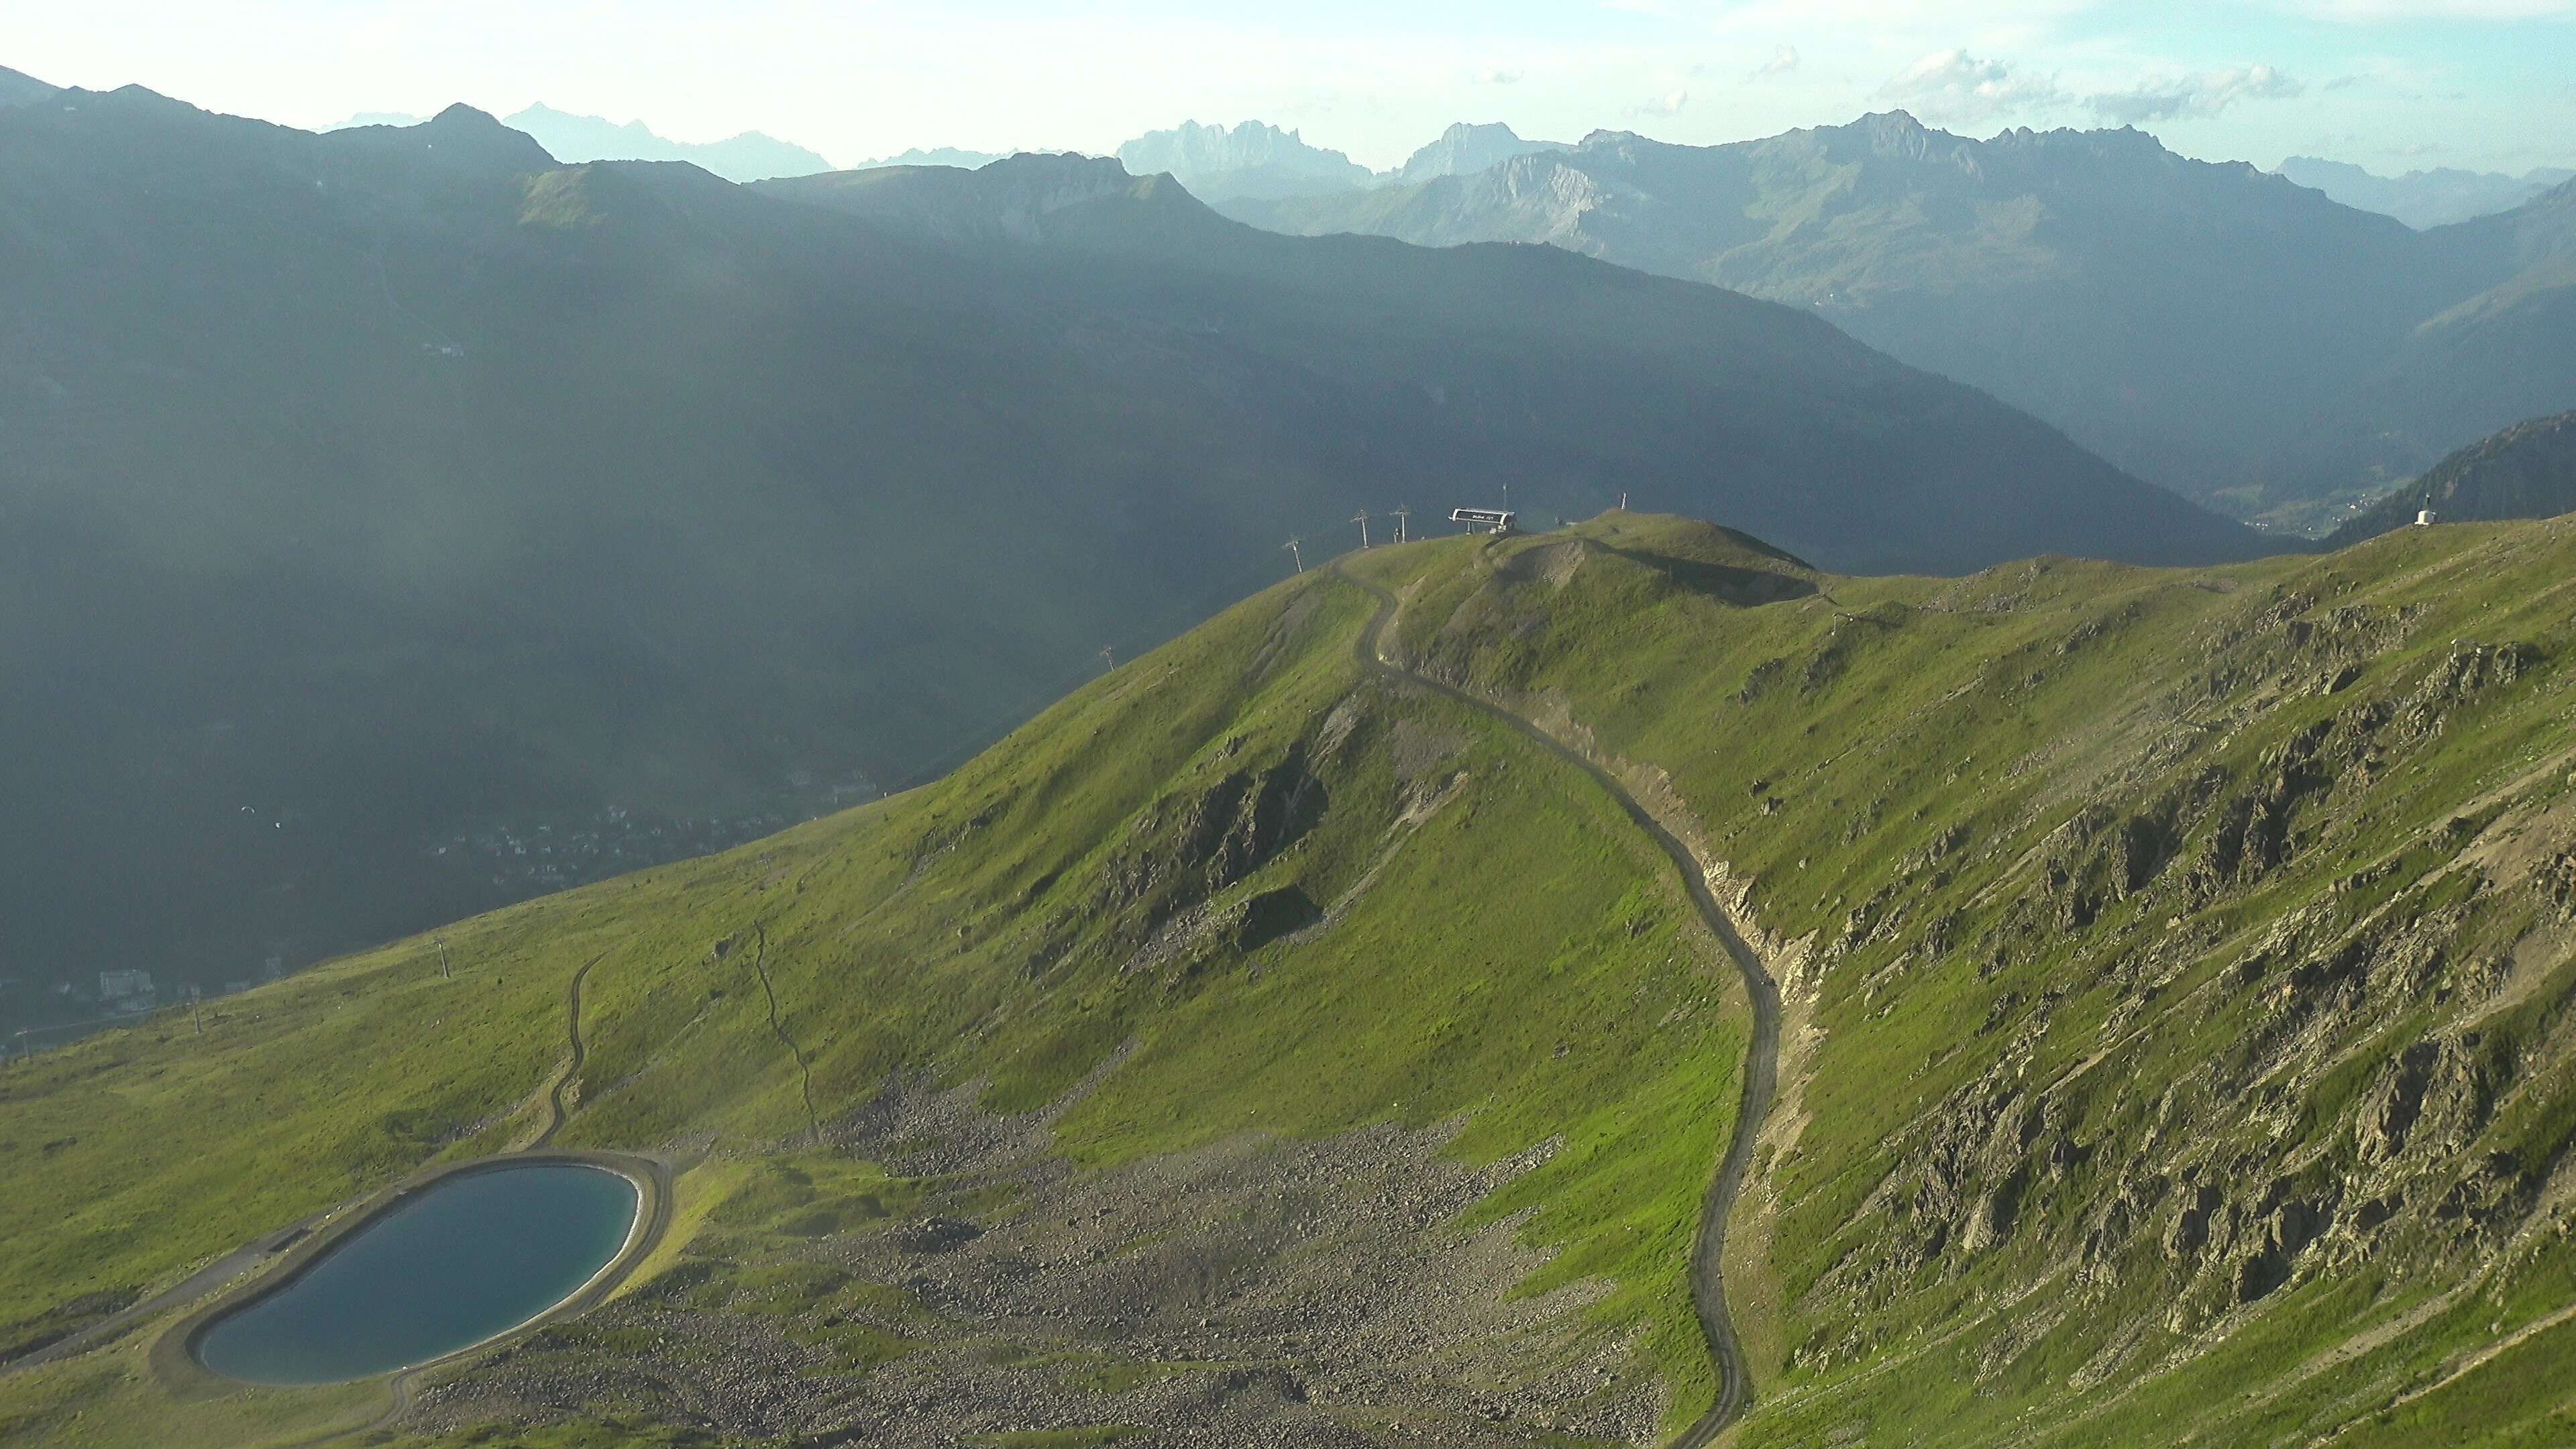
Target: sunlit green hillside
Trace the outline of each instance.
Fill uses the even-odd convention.
[[[733,852],[486,917],[398,944],[183,1017],[84,1043],[0,1073],[0,1343],[25,1347],[80,1327],[237,1245],[418,1167],[530,1141],[567,1055],[567,992],[581,968],[585,1058],[558,1143],[658,1155],[680,1171],[676,1222],[615,1300],[577,1320],[418,1377],[393,1432],[452,1442],[1094,1443],[1188,1427],[1336,1443],[1653,1442],[1695,1420],[1718,1385],[1690,1296],[1690,1250],[1759,1037],[1735,965],[1618,795],[1513,726],[1527,718],[1593,759],[1702,862],[1783,1002],[1777,1088],[1728,1238],[1725,1280],[1753,1391],[1734,1444],[2549,1443],[2566,1436],[2576,1262],[2566,1240],[2576,840],[2566,594],[2576,530],[2559,523],[2415,529],[2338,555],[2179,572],[2041,559],[1958,580],[1837,578],[1705,524],[1615,513],[1560,534],[1382,548],[1294,578],[1081,690],[944,782]],[[385,1390],[226,1390],[151,1362],[167,1315],[86,1354],[0,1376],[0,1440],[94,1444],[281,1443],[381,1414]]]

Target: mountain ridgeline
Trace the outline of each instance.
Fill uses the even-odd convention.
[[[1173,184],[1074,157],[1024,157],[977,172],[894,169],[740,188],[684,163],[557,164],[533,139],[462,107],[422,125],[303,134],[127,89],[0,111],[0,296],[14,322],[0,361],[0,659],[35,710],[6,716],[0,782],[18,821],[0,848],[9,977],[40,984],[130,964],[211,987],[546,889],[738,839],[948,766],[1086,676],[1282,575],[1296,534],[1312,559],[1356,540],[1355,512],[1499,502],[1577,517],[1633,496],[1741,522],[1828,566],[1953,571],[2042,550],[2171,563],[2248,557],[2257,541],[1974,391],[1900,366],[1799,311],[1535,247],[1427,251],[1381,240],[1280,238],[1219,218]]]
[[[563,894],[337,961],[206,1011],[47,1052],[1,1078],[0,1359],[64,1352],[0,1377],[0,1440],[95,1446],[278,1444],[373,1425],[422,1445],[736,1442],[1649,1445],[1739,1403],[1731,1442],[1763,1449],[2316,1443],[2496,1449],[2567,1441],[2576,1295],[2576,635],[2564,605],[2576,520],[2411,529],[2332,555],[2161,571],[2052,558],[1951,578],[1837,576],[1705,523],[1618,512],[1539,537],[1427,539],[1310,568],[1080,689],[944,780],[730,852]],[[557,1145],[658,1158],[676,1183],[668,1229],[597,1309],[398,1380],[324,1390],[217,1384],[186,1365],[186,1305],[147,1299],[205,1261],[412,1172],[548,1135]],[[123,1337],[72,1337],[140,1301]]]
[[[56,88],[23,73],[0,66],[0,108],[31,105],[51,98],[59,93]]]
[[[503,125],[531,136],[555,161],[571,163],[598,160],[686,162],[728,180],[742,182],[831,171],[831,163],[817,152],[758,132],[746,132],[715,142],[681,142],[662,137],[640,120],[619,124],[602,118],[564,112],[536,102],[504,118]],[[367,113],[352,118],[338,129],[387,126],[406,129],[424,124],[428,118],[397,113]]]
[[[2356,165],[2308,156],[2286,158],[2274,171],[2299,185],[2323,192],[2344,205],[2390,215],[2420,230],[2513,209],[2576,177],[2576,171],[2565,168],[2535,168],[2520,176],[2447,167],[2413,171],[2394,177],[2378,176]]]
[[[2530,420],[2454,453],[2431,470],[2339,527],[2327,542],[2332,547],[2346,546],[2413,523],[2421,510],[2430,510],[2445,523],[2553,517],[2576,510],[2576,411]]]
[[[601,118],[564,112],[536,103],[506,117],[503,123],[532,137],[556,160],[572,162],[606,159],[689,162],[728,180],[741,182],[817,173],[834,169],[825,157],[804,147],[757,132],[746,132],[713,142],[676,142],[658,135],[638,120],[619,125]]]
[[[2411,476],[2453,449],[2523,418],[2576,405],[2575,330],[2576,183],[2565,183],[2513,210],[2423,232],[2243,165],[2189,161],[2139,131],[2008,131],[1981,142],[1926,128],[1901,112],[1730,145],[1692,148],[1599,131],[1578,146],[1512,157],[1479,172],[1372,191],[1224,203],[1227,214],[1293,235],[1364,232],[1435,245],[1504,240],[1540,242],[1809,308],[1898,359],[1992,391],[2143,477],[2283,528],[2331,523],[2343,504]]]

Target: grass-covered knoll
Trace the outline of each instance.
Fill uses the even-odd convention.
[[[1475,569],[1429,571],[1407,608],[1402,638],[1426,668],[1587,725],[1603,751],[1668,773],[1767,929],[1808,946],[1789,978],[1793,1020],[1782,1107],[1766,1140],[1770,1195],[1736,1222],[1765,1241],[1778,1321],[1752,1324],[1763,1388],[1740,1443],[1974,1443],[2554,1443],[2569,1431],[2564,1372],[2576,1358],[2576,1258],[2568,1250],[2576,969],[2576,742],[2569,737],[2572,528],[2559,524],[2415,530],[2331,557],[2192,572],[2143,572],[2048,558],[1954,581],[1817,579],[1702,528],[1613,515],[1576,531],[1485,549]],[[1805,584],[1814,596],[1747,611],[1747,591]]]
[[[226,1003],[205,1032],[113,1032],[0,1075],[0,1171],[33,1190],[0,1197],[0,1319],[21,1342],[74,1326],[224,1250],[435,1158],[492,1151],[533,1132],[565,1052],[566,985],[585,962],[585,1064],[559,1144],[665,1152],[685,1167],[674,1230],[624,1296],[833,1329],[829,1372],[856,1377],[962,1328],[887,1287],[835,1276],[831,1246],[898,1227],[947,1184],[891,1177],[824,1146],[890,1082],[983,1083],[987,1108],[1025,1112],[1056,1100],[1118,1057],[1053,1129],[1059,1152],[1090,1173],[1251,1134],[1312,1137],[1376,1123],[1457,1127],[1448,1155],[1473,1166],[1540,1149],[1540,1161],[1432,1236],[1503,1222],[1545,1259],[1522,1293],[1588,1284],[1570,1320],[1491,1355],[1504,1381],[1591,1352],[1621,1355],[1685,1417],[1712,1391],[1684,1276],[1696,1200],[1731,1126],[1744,1034],[1731,973],[1659,858],[1592,783],[1471,709],[1363,677],[1352,648],[1371,601],[1320,571],[1277,588],[1085,689],[942,783],[726,855],[597,886],[451,928],[452,980],[430,941],[401,942]],[[0,1435],[58,1436],[80,1424],[152,1424],[155,1387],[111,1354],[0,1378]],[[665,1351],[584,1322],[546,1331],[517,1360]],[[311,1396],[309,1422],[345,1416],[345,1396]],[[89,1442],[167,1442],[83,1428]],[[296,1419],[295,1395],[256,1395]],[[1126,1375],[1115,1359],[1067,1373]],[[257,1441],[219,1426],[206,1442]]]

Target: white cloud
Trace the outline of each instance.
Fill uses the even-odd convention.
[[[1663,119],[1678,115],[1686,108],[1690,100],[1690,93],[1686,90],[1675,90],[1664,95],[1649,99],[1632,108],[1631,114],[1648,118]]]
[[[2019,73],[2003,62],[1978,59],[1965,50],[1955,48],[1926,55],[1881,87],[1879,96],[1934,121],[1978,122],[2006,113],[2042,109],[2058,105],[2066,99],[2052,78]]]
[[[2239,100],[2288,99],[2303,94],[2304,84],[2272,66],[2257,64],[2193,76],[2152,79],[2125,91],[2092,95],[2086,104],[2104,120],[2121,125],[2177,119],[2204,119],[2218,116]]]
[[[1473,80],[1478,84],[1507,86],[1519,83],[1524,77],[1524,72],[1516,69],[1492,68],[1478,73]]]
[[[1750,72],[1747,79],[1755,79],[1788,74],[1797,70],[1801,63],[1801,56],[1796,47],[1784,44],[1778,47],[1770,59]]]

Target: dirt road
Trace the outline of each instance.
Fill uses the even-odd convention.
[[[1675,866],[1690,902],[1737,966],[1753,1008],[1754,1023],[1734,1133],[1704,1197],[1690,1272],[1694,1303],[1720,1383],[1711,1407],[1672,1441],[1672,1449],[1703,1449],[1744,1411],[1751,1399],[1751,1382],[1726,1301],[1722,1262],[1728,1218],[1747,1176],[1755,1143],[1775,1094],[1779,1049],[1780,1002],[1776,981],[1741,929],[1710,889],[1704,871],[1687,846],[1650,813],[1620,781],[1595,762],[1544,732],[1533,722],[1497,704],[1396,663],[1386,652],[1384,635],[1395,617],[1397,602],[1385,589],[1349,574],[1338,562],[1334,573],[1374,597],[1378,609],[1355,643],[1357,661],[1371,672],[1419,686],[1494,717],[1560,759],[1580,769],[1616,801],[1632,822],[1652,839]]]

